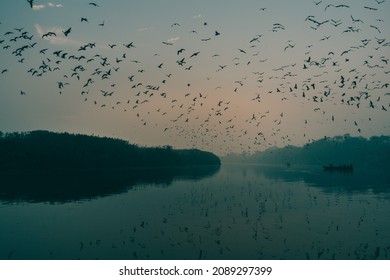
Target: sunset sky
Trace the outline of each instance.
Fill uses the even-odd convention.
[[[390,0],[300,1],[277,0],[213,1],[156,0],[140,1],[97,1],[61,0],[57,2],[33,1],[33,8],[26,0],[0,1],[0,132],[43,130],[99,135],[124,139],[137,144],[151,146],[171,145],[178,148],[198,148],[222,155],[232,152],[253,152],[273,146],[301,145],[322,137],[348,134],[365,137],[390,134]]]

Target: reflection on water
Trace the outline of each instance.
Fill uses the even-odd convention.
[[[171,177],[167,180],[149,173],[150,180],[129,181],[130,176],[122,181],[118,176],[108,176],[106,180],[81,180],[77,188],[87,188],[89,192],[73,196],[56,194],[55,200],[40,195],[35,196],[30,193],[27,199],[35,202],[15,202],[17,192],[11,193],[12,181],[8,180],[7,195],[2,190],[0,208],[0,223],[2,227],[0,234],[0,259],[309,259],[390,259],[390,187],[386,175],[355,169],[352,174],[328,173],[317,167],[276,167],[227,165],[218,170],[197,172],[193,170],[189,173]],[[66,184],[60,181],[67,176],[56,174],[60,177],[52,177],[51,184],[58,187],[73,183],[69,179]],[[114,191],[100,186],[117,186]],[[35,186],[27,179],[24,184]],[[45,201],[63,201],[54,204]],[[92,195],[95,188],[98,194]]]
[[[219,170],[220,166],[195,166],[197,167],[167,168],[161,168],[147,169],[143,168],[135,169],[111,169],[107,168],[97,169],[60,169],[38,170],[3,170],[0,174],[2,184],[0,188],[0,200],[7,201],[50,202],[54,203],[96,198],[124,192],[136,185],[147,184],[157,184],[161,186],[168,186],[172,184],[175,179],[199,180],[199,179],[214,175]]]
[[[281,179],[287,182],[291,182],[304,181],[306,184],[321,188],[326,192],[338,191],[343,192],[360,192],[364,193],[369,190],[375,193],[390,193],[390,174],[388,174],[388,170],[382,169],[370,169],[358,167],[353,171],[337,170],[330,171],[324,170],[320,167],[316,166],[303,166],[283,168],[274,166],[252,166],[252,169],[257,173],[273,179]]]

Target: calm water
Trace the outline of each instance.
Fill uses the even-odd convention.
[[[22,176],[12,174],[5,178],[0,189],[0,259],[390,259],[390,185],[389,174],[355,169],[354,173],[326,173],[319,167],[278,167],[225,165],[220,168],[155,172],[137,172],[137,176],[124,172],[92,171],[80,173],[59,171],[55,173],[29,174]],[[71,186],[72,193],[58,191],[65,186]],[[84,186],[88,191],[79,190]]]

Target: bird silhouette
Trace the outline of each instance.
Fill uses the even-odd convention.
[[[376,26],[372,25],[370,25],[370,27],[376,30],[380,33],[381,33],[380,29]]]
[[[177,51],[177,55],[179,55],[185,51],[185,50],[186,49],[182,48]]]
[[[194,53],[190,56],[190,58],[198,56],[200,53],[199,51]]]
[[[32,9],[34,5],[34,0],[27,0],[27,1],[29,4]]]
[[[67,37],[69,35],[71,31],[71,27],[67,29],[68,30],[63,31],[63,34]]]
[[[375,11],[379,9],[367,6],[364,6],[365,9],[371,10]]]
[[[352,22],[355,23],[359,22],[364,24],[364,22],[360,19],[356,19],[351,15]]]
[[[133,42],[127,44],[123,44],[123,46],[125,46],[127,48],[135,48],[135,45],[134,47]]]
[[[55,32],[48,32],[44,34],[43,33],[42,38],[54,36],[57,36]]]
[[[218,67],[217,72],[222,70],[228,66],[226,65],[218,65],[219,69]]]

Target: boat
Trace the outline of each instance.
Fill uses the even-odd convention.
[[[330,164],[322,167],[326,171],[335,171],[348,172],[352,172],[353,170],[353,166],[352,164],[334,165]]]

